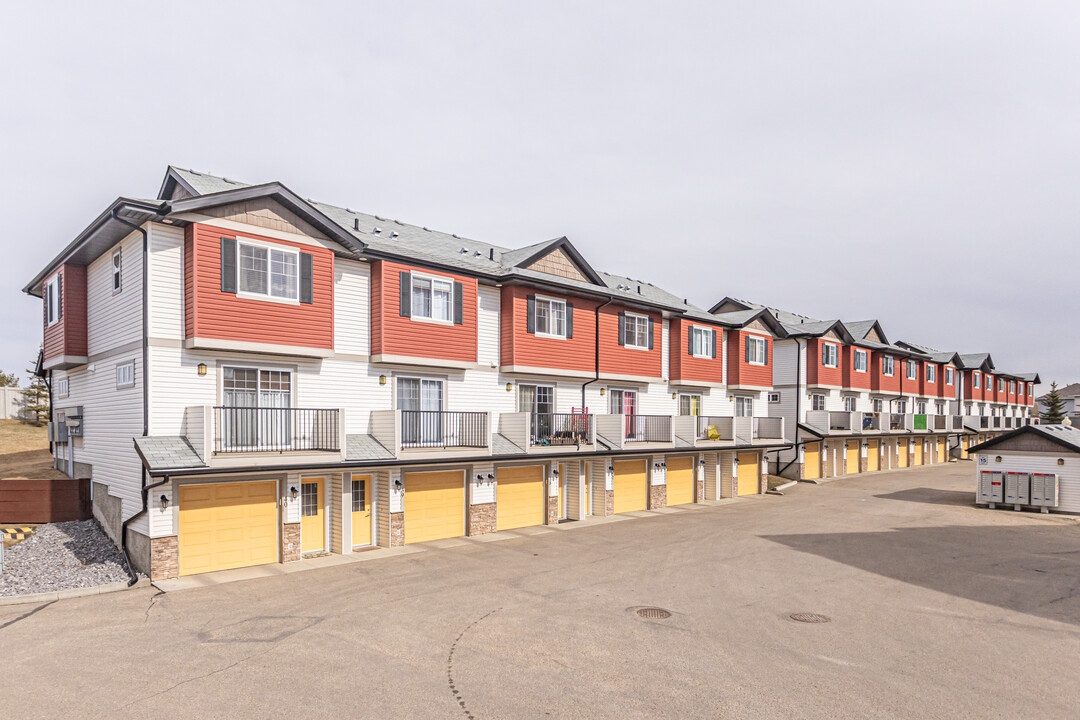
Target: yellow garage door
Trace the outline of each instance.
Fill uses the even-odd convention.
[[[620,513],[643,510],[647,509],[648,483],[645,460],[614,461],[614,513]]]
[[[913,449],[914,453],[913,464],[918,466],[923,464],[923,440],[921,439],[913,441]]]
[[[859,470],[859,440],[849,440],[846,444],[846,461],[845,470],[846,474],[857,474]]]
[[[496,529],[500,531],[544,524],[545,517],[544,466],[529,466],[525,467],[501,468],[497,471],[497,510]]]
[[[908,448],[908,439],[898,440],[898,467],[903,468],[908,467],[908,461],[909,457]]]
[[[739,453],[738,456],[738,495],[759,494],[759,476],[758,457],[757,453]]]
[[[937,438],[937,459],[939,463],[946,462],[947,448],[947,440],[944,438]]]
[[[464,532],[464,475],[462,471],[406,473],[404,483],[404,535],[406,544],[462,536]]]
[[[689,504],[694,502],[694,462],[692,457],[676,457],[667,459],[667,505],[674,505]]]
[[[820,443],[805,443],[804,448],[803,479],[820,479],[820,452],[821,448]]]
[[[968,455],[967,450],[969,446],[969,440],[968,436],[963,436],[961,439],[961,459],[968,459]]]
[[[869,440],[867,450],[867,472],[875,472],[879,470],[879,463],[880,453],[879,448],[880,440]]]
[[[178,524],[179,575],[187,575],[271,563],[278,561],[277,482],[270,481],[181,486],[179,490]]]

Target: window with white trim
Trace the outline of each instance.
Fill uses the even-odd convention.
[[[891,356],[882,356],[881,361],[881,369],[884,376],[893,377],[895,370],[895,359]]]
[[[953,367],[945,367],[945,381],[946,385],[954,385],[954,372],[955,372]]]
[[[883,410],[883,400],[880,398],[874,398],[872,401],[872,406],[873,412],[877,413],[881,413]]]
[[[935,403],[936,414],[941,415],[945,415],[945,403],[939,401]]]
[[[758,365],[765,365],[767,361],[766,353],[767,343],[764,337],[754,336],[746,336],[746,360],[749,364]]]
[[[822,343],[822,357],[821,362],[824,367],[838,367],[838,346],[830,343]]]
[[[811,395],[811,409],[815,411],[825,411],[825,395],[816,393]]]
[[[1034,392],[1034,384],[1029,382],[1028,387],[1028,395],[1032,395]]]
[[[275,247],[238,240],[237,287],[240,293],[250,296],[299,301],[299,251],[289,248]]]
[[[999,378],[998,387],[998,392],[1004,392],[1006,388],[1005,382],[1004,378]]]
[[[906,414],[907,404],[906,399],[901,399],[896,401],[896,413],[901,415]]]
[[[711,328],[693,326],[691,331],[692,341],[691,351],[694,357],[703,358],[710,358],[715,357],[713,345],[715,334]]]
[[[980,387],[980,374],[977,372],[973,372],[972,376],[973,388],[978,390]]]
[[[135,365],[134,360],[126,363],[116,365],[115,371],[116,387],[118,389],[133,387],[135,383]]]
[[[649,349],[649,319],[647,316],[634,314],[629,312],[624,314],[625,322],[625,347],[645,350]]]
[[[117,248],[112,254],[112,291],[114,294],[120,292],[122,288],[122,253],[121,248]]]
[[[856,348],[853,354],[853,366],[855,371],[864,373],[867,372],[868,366],[868,355],[867,351]]]
[[[44,288],[43,295],[45,306],[46,326],[52,326],[59,320],[62,315],[61,305],[62,301],[60,287],[60,275],[58,274],[49,279]]]
[[[768,402],[772,404],[781,403],[781,394],[777,392],[768,393]]]
[[[566,302],[562,300],[541,297],[537,296],[535,300],[535,328],[537,336],[544,336],[554,338],[566,338]]]
[[[905,363],[906,365],[906,375],[907,379],[912,380],[916,380],[918,377],[918,364],[914,361],[910,360]]]
[[[353,479],[351,482],[351,497],[352,513],[367,511],[366,480],[362,479]]]
[[[453,280],[424,275],[414,272],[411,277],[411,318],[429,320],[437,322],[449,323],[453,322]]]
[[[56,385],[56,392],[58,397],[67,397],[69,394],[69,377],[64,377],[57,380]]]
[[[1010,380],[1012,381],[1009,381],[1009,393],[1015,393],[1016,389],[1015,385],[1015,381]]]
[[[699,394],[685,393],[679,395],[679,414],[682,416],[696,416],[701,414],[701,410],[702,396]]]
[[[936,382],[936,365],[928,364],[926,368],[926,379],[928,383],[932,383]]]
[[[848,412],[855,412],[857,405],[857,398],[854,396],[846,396],[843,398],[844,410]]]
[[[735,396],[735,417],[753,417],[753,398],[745,396]]]
[[[924,401],[920,401],[917,405],[917,414],[924,415],[926,414],[927,407],[927,403]]]

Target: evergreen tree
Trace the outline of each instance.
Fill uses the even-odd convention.
[[[37,426],[44,424],[49,418],[49,390],[43,378],[37,376],[32,369],[27,371],[30,381],[29,387],[24,393],[23,399],[24,421]]]
[[[1051,391],[1043,398],[1042,402],[1046,409],[1040,415],[1041,422],[1044,424],[1060,424],[1063,420],[1065,416],[1065,405],[1057,390],[1056,382],[1051,382]]]
[[[0,370],[0,387],[14,387],[18,386],[18,378],[16,373],[6,373]]]

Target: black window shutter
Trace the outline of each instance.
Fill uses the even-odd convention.
[[[235,238],[221,237],[221,291],[228,293],[237,293],[237,244]]]
[[[822,365],[827,365],[827,352],[828,346],[822,342]]]
[[[654,346],[654,322],[651,316],[648,320],[648,349],[652,350]]]
[[[572,303],[566,302],[566,338],[571,339],[573,338],[573,314],[574,308]]]
[[[308,253],[300,253],[300,303],[313,304],[313,256]]]
[[[767,338],[763,338],[763,355],[764,363],[766,366],[769,362],[769,344]]]
[[[621,346],[625,346],[626,342],[626,317],[625,312],[619,312],[618,329],[618,344]]]
[[[57,297],[56,318],[59,319],[63,317],[63,309],[64,305],[63,300],[63,275],[62,273],[57,276]]]
[[[535,295],[527,295],[527,307],[526,332],[530,334],[535,334],[535,303],[536,305]]]
[[[715,329],[710,330],[712,334],[711,353],[711,358],[715,359],[717,357],[716,353],[717,349],[717,334]]]
[[[400,274],[400,316],[407,317],[411,317],[411,273],[403,270]]]
[[[745,347],[744,349],[745,359],[746,363],[751,361],[751,339],[748,335],[745,339]]]
[[[463,284],[459,282],[454,282],[454,324],[463,325]]]
[[[687,353],[689,356],[693,356],[694,353],[693,350],[694,328],[691,324],[688,328],[687,339],[688,346]]]

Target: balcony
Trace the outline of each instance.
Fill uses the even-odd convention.
[[[489,448],[490,436],[488,428],[488,413],[482,412],[401,410],[400,415],[400,428],[401,432],[400,447],[405,448]]]
[[[572,413],[537,413],[529,416],[529,447],[547,447],[593,445],[593,418],[592,414]]]
[[[752,440],[784,440],[784,418],[780,417],[756,417],[752,419]],[[736,418],[737,421],[746,418]]]
[[[903,432],[910,431],[913,426],[913,416],[905,414],[892,413],[887,415],[888,419],[888,428],[890,432]]]
[[[735,438],[735,427],[734,422],[735,418],[731,417],[705,416],[697,416],[689,419],[696,421],[694,436],[696,441],[715,442],[732,442]]]
[[[992,424],[992,429],[1000,429],[1002,426],[1002,417],[998,416],[994,416],[991,418]]]
[[[596,432],[621,449],[632,444],[662,443],[673,444],[674,438],[672,415],[633,415],[609,414],[596,416]]]
[[[341,452],[341,433],[340,411],[336,409],[233,407],[217,406],[213,408],[213,453],[300,452]]]
[[[1012,428],[1014,424],[1014,418],[1010,416],[1006,416],[1004,419],[1004,428]]]
[[[915,431],[925,431],[930,429],[928,421],[929,416],[925,414],[916,414],[912,416],[912,425],[911,429]]]

